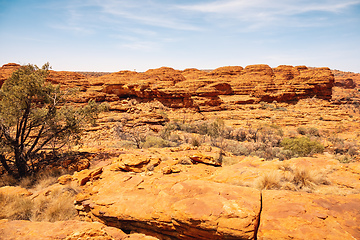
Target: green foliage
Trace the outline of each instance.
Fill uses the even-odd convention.
[[[281,145],[285,150],[287,150],[291,151],[293,156],[298,156],[300,157],[309,156],[315,153],[322,153],[324,150],[324,146],[320,143],[319,142],[310,140],[308,137],[300,136],[302,137],[294,138],[286,138],[282,140]]]
[[[163,139],[164,138],[153,136],[147,136],[146,140],[143,144],[143,148],[159,148],[170,147],[172,146],[171,142]]]
[[[0,91],[0,161],[5,170],[10,174],[19,177],[23,177],[37,171],[37,165],[42,164],[39,154],[44,148],[51,148],[54,152],[73,141],[77,142],[80,139],[81,129],[87,119],[95,119],[100,110],[93,102],[82,108],[76,108],[65,105],[66,99],[74,90],[62,91],[59,86],[55,86],[45,81],[48,74],[49,64],[47,63],[41,68],[31,64],[23,66],[13,73],[11,77],[4,82]]]
[[[110,106],[106,103],[99,104],[97,103],[92,99],[90,99],[87,105],[82,109],[83,113],[83,114],[91,124],[91,125],[95,126],[99,115],[101,112],[108,111],[109,107]]]

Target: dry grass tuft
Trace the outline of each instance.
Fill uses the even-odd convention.
[[[307,168],[296,167],[292,167],[287,164],[279,165],[279,170],[266,173],[258,179],[256,183],[256,187],[261,190],[269,190],[274,189],[296,191],[302,191],[311,192],[315,191],[317,186],[322,185],[329,185],[330,183],[323,174],[317,171],[307,169]]]
[[[256,184],[257,188],[261,190],[280,189],[281,187],[281,177],[278,171],[274,171],[267,173],[259,178]]]
[[[13,195],[9,194],[9,195],[0,194],[0,219],[21,220],[30,220],[32,214],[33,204],[33,203],[29,198],[17,195]]]
[[[70,185],[62,186],[52,185],[56,182],[58,174],[53,172],[45,172],[36,176],[24,178],[17,183],[24,187],[31,189],[32,192],[40,192],[40,194],[34,197],[33,195],[29,197],[17,195],[9,193],[4,194],[0,194],[0,219],[21,220],[43,221],[47,221],[51,222],[68,220],[76,218],[77,213],[74,204],[75,196],[80,190],[75,186]],[[6,179],[2,180],[7,183],[11,183],[12,179]],[[47,191],[43,189],[49,189]]]
[[[77,189],[70,186],[65,186],[48,192],[33,199],[29,197],[7,194],[9,195],[0,194],[0,205],[2,206],[0,209],[0,219],[20,220],[43,221],[51,222],[75,219],[77,213],[74,204],[75,196],[78,192]]]
[[[2,174],[0,177],[0,187],[7,186],[14,186],[18,184],[18,180],[12,176],[8,174]]]
[[[69,186],[63,188],[50,191],[47,195],[42,195],[34,200],[34,207],[31,220],[36,221],[46,221],[50,222],[70,220],[75,218],[77,213],[74,207],[74,201],[77,190]]]

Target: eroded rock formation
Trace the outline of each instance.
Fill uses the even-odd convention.
[[[225,109],[235,104],[254,103],[262,101],[269,102],[293,102],[303,98],[316,97],[321,99],[330,100],[332,95],[332,88],[334,84],[334,76],[328,68],[308,68],[304,66],[280,66],[273,69],[266,65],[251,65],[244,68],[239,66],[218,68],[210,72],[193,69],[188,69],[181,71],[166,67],[149,70],[143,73],[128,71],[122,71],[97,77],[87,77],[80,73],[50,71],[48,81],[61,85],[66,88],[77,87],[80,91],[77,95],[72,97],[72,101],[80,103],[93,99],[99,102],[106,101],[113,103],[114,109],[118,108],[116,103],[121,99],[135,98],[147,101],[158,100],[167,107],[176,108],[195,108],[205,111]],[[0,70],[0,82],[9,77],[11,72],[20,66],[15,64],[6,64]]]

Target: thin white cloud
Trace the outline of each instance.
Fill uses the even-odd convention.
[[[87,34],[85,35],[93,34],[94,32],[93,30],[85,27],[80,26],[76,26],[67,24],[49,24],[50,27],[56,29],[62,30],[69,31],[73,32],[77,34]]]
[[[120,1],[114,0],[90,0],[86,2],[100,9],[99,15],[107,16],[108,21],[111,19],[116,22],[120,19],[125,19],[130,20],[143,25],[159,27],[178,30],[184,30],[197,31],[201,29],[196,26],[186,22],[178,13],[179,9],[177,7],[167,4],[162,1],[134,1],[124,0]],[[109,18],[110,15],[112,18]]]
[[[185,5],[177,5],[181,9],[201,12],[208,13],[217,13],[221,14],[236,13],[242,14],[249,10],[255,11],[259,11],[269,15],[274,14],[280,14],[289,15],[312,11],[339,12],[348,7],[358,4],[360,4],[360,0],[324,0],[320,1],[298,0],[275,0],[271,1],[265,0],[254,0],[250,1],[246,0],[227,0],[223,1],[214,1],[205,3]]]
[[[250,23],[249,28],[259,26],[267,25],[275,21],[288,21],[288,17],[296,17],[297,15],[315,12],[317,11],[327,13],[339,13],[355,5],[360,4],[360,0],[321,0],[317,1],[307,0],[275,0],[271,1],[267,0],[217,0],[212,2],[190,4],[188,5],[178,5],[177,7],[182,10],[201,14],[211,15],[208,19],[214,18],[218,20],[225,19],[229,20],[231,19],[243,21]],[[303,25],[298,22],[296,25]],[[290,21],[292,25],[295,23]]]

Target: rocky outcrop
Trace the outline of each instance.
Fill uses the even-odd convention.
[[[49,71],[48,81],[70,88],[76,87],[81,90],[76,96],[72,96],[71,101],[81,103],[92,99],[99,101],[117,102],[121,99],[134,98],[146,101],[158,100],[167,107],[176,108],[195,108],[205,111],[228,108],[229,105],[259,102],[261,101],[270,102],[274,101],[281,102],[292,102],[304,98],[315,97],[327,100],[331,99],[334,82],[334,76],[328,68],[308,68],[304,66],[293,67],[289,66],[280,66],[273,69],[266,65],[251,65],[244,68],[239,66],[218,68],[210,72],[193,69],[188,69],[181,71],[166,67],[149,70],[143,73],[128,71],[122,71],[97,77],[88,78],[81,73]],[[4,69],[15,69],[19,66],[3,65]]]
[[[254,157],[242,158],[236,165],[218,167],[196,162],[185,162],[184,156],[190,159],[199,154],[210,155],[205,149],[179,148],[173,148],[156,157],[149,155],[149,151],[139,151],[135,154],[124,154],[114,160],[111,165],[104,167],[98,178],[86,182],[83,194],[77,195],[76,206],[82,219],[89,221],[99,221],[107,225],[119,228],[126,231],[134,231],[164,239],[320,239],[358,239],[360,232],[359,200],[360,195],[356,193],[360,188],[358,179],[360,172],[359,163],[351,163],[345,167],[336,160],[329,158],[301,158],[283,161],[267,161]],[[291,171],[299,167],[306,168],[313,178],[318,178],[323,173],[329,177],[318,186],[312,185],[305,189],[283,190],[258,190],[254,188],[264,174],[277,172],[285,175],[278,178],[272,175],[275,180],[282,184],[282,189],[290,189]],[[314,191],[310,193],[304,191]]]
[[[347,78],[345,79],[337,79],[337,80],[334,85],[334,86],[343,88],[348,89],[352,89],[356,88],[356,85],[352,78]]]
[[[166,239],[254,239],[260,210],[260,192],[255,189],[228,185],[199,180],[180,180],[167,175],[159,178],[125,174],[113,174],[111,181],[102,179],[93,187],[93,191],[89,193],[88,198],[78,199],[81,211],[89,211],[87,214],[107,225],[138,232],[146,233]]]
[[[261,192],[263,201],[261,216],[261,222],[258,234],[258,239],[351,239],[360,239],[360,194],[349,195],[347,196],[323,195],[283,191],[270,190]]]
[[[13,72],[17,70],[20,66],[19,64],[13,63],[9,63],[4,65],[0,68],[0,87],[2,86],[3,82],[11,76]]]
[[[109,164],[63,176],[57,180],[61,185],[53,186],[62,189],[75,183],[81,186],[82,191],[76,196],[75,205],[80,219],[86,222],[71,221],[48,223],[33,223],[26,221],[0,221],[0,239],[22,239],[25,235],[32,239],[108,239],[277,239],[358,239],[360,235],[359,190],[360,162],[343,164],[329,156],[304,157],[281,161],[277,160],[267,161],[257,157],[231,157],[225,152],[223,165],[219,167],[204,161],[194,161],[194,157],[207,159],[218,156],[219,149],[207,146],[195,147],[184,145],[179,147],[163,149],[138,149],[124,150],[117,156],[113,156]],[[257,183],[264,180],[263,175],[272,176],[265,181],[275,181],[276,189],[270,190],[257,190]],[[27,190],[13,187],[0,188],[0,193],[12,192],[17,195],[34,198]],[[309,171],[296,178],[304,178],[294,181],[294,172],[298,167]],[[302,181],[309,181],[307,188],[290,187]],[[238,163],[232,165],[224,164],[230,159]],[[317,182],[324,174],[326,181]],[[50,190],[44,190],[41,194],[47,195]],[[123,232],[140,233],[127,235]]]
[[[214,70],[208,73],[207,72],[194,69],[187,69],[182,72],[169,68],[162,68],[148,71],[144,73],[127,72],[121,72],[108,75],[96,79],[92,79],[93,85],[103,85],[103,92],[116,95],[120,98],[129,97],[135,97],[143,99],[157,99],[165,105],[169,107],[197,107],[202,110],[206,110],[210,107],[224,107],[228,104],[245,103],[251,103],[263,101],[270,102],[274,101],[283,102],[292,102],[303,98],[316,97],[327,100],[331,99],[334,80],[334,76],[328,68],[319,68],[309,69],[304,66],[293,67],[291,66],[280,66],[273,69],[266,65],[252,65],[245,68],[239,67],[222,67]]]

